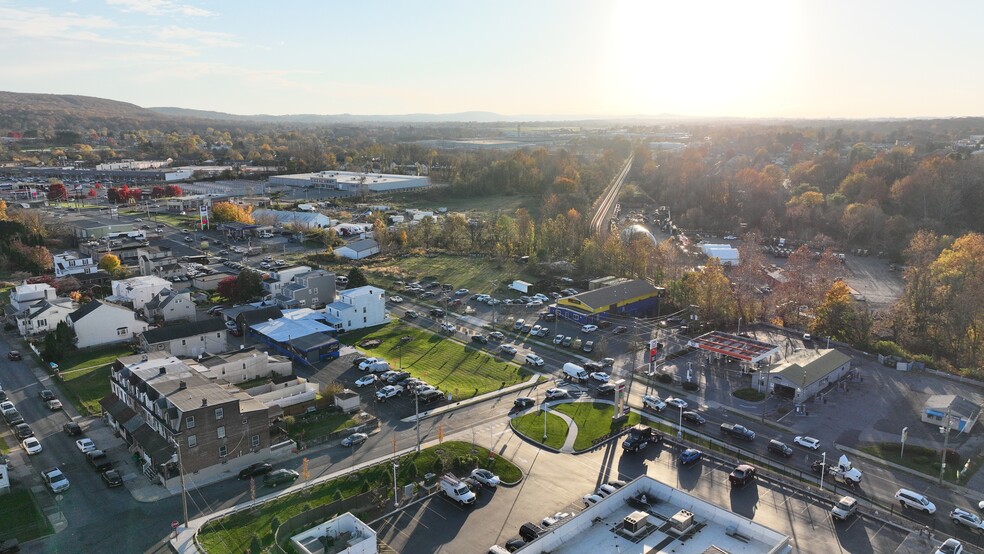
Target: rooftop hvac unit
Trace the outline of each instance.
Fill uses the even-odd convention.
[[[687,510],[679,510],[670,520],[671,530],[679,534],[685,533],[694,523],[694,514]]]
[[[635,511],[626,516],[623,521],[623,529],[626,534],[635,535],[645,530],[648,524],[648,513],[641,511]]]

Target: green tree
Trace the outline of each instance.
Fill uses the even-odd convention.
[[[348,281],[347,288],[350,289],[368,285],[370,284],[361,269],[357,267],[353,267],[348,274]]]
[[[247,302],[253,300],[262,296],[263,292],[261,277],[259,273],[255,271],[242,271],[236,278],[236,285],[235,289],[236,301]]]

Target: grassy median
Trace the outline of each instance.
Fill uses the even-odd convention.
[[[393,484],[391,461],[387,461],[355,473],[309,487],[305,490],[283,495],[274,500],[262,504],[253,509],[209,521],[199,531],[199,540],[207,554],[238,554],[252,551],[256,548],[267,549],[273,545],[275,531],[278,526],[292,517],[311,509],[373,490],[385,501],[386,510],[391,509]],[[496,454],[490,461],[488,449],[465,442],[449,441],[400,458],[397,482],[400,486],[419,481],[428,473],[439,475],[450,471],[462,476],[475,467],[485,467],[498,474],[504,483],[516,483],[523,477],[520,468]],[[257,496],[267,494],[269,490],[258,485]],[[248,490],[249,484],[245,481],[242,486]],[[367,512],[373,507],[366,506]]]
[[[512,419],[510,425],[515,431],[532,441],[558,450],[563,446],[568,433],[569,427],[566,421],[554,414],[547,412],[546,421],[547,439],[543,441],[544,431],[544,416],[542,411],[538,410]]]
[[[640,423],[641,415],[630,411],[627,420],[621,420],[617,423],[613,422],[614,406],[606,403],[584,402],[576,402],[567,404],[560,404],[552,408],[569,416],[578,425],[578,434],[574,444],[574,449],[580,451],[592,446],[594,441],[611,433],[620,431],[624,426],[630,426]]]

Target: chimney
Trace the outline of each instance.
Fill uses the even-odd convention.
[[[166,373],[166,368],[167,367],[163,366],[159,368],[159,375],[165,375]]]
[[[202,407],[206,407],[208,404],[208,402],[206,398],[202,398]]]
[[[187,385],[185,381],[179,381],[179,385],[178,390],[185,390],[187,387]]]

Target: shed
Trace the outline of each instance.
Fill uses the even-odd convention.
[[[944,428],[947,413],[950,417],[949,426],[951,430],[956,430],[962,433],[970,431],[981,416],[981,405],[958,395],[933,395],[924,404],[921,415],[921,422],[928,423]]]

